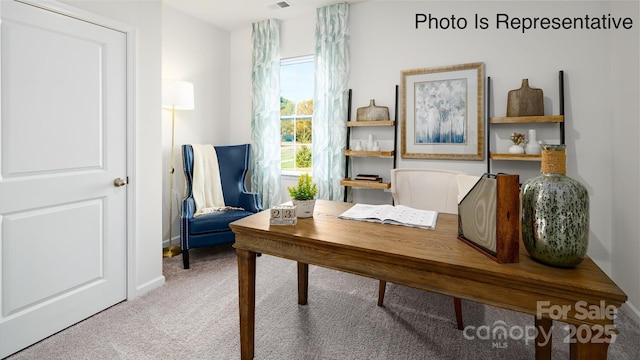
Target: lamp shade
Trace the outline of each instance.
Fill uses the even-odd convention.
[[[192,83],[188,82],[169,79],[163,79],[162,87],[162,106],[165,108],[170,108],[175,107],[176,110],[189,110],[194,109],[194,88]]]

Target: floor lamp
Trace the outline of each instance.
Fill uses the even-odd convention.
[[[171,109],[171,156],[169,172],[169,179],[170,183],[169,190],[169,201],[170,205],[169,212],[169,243],[167,247],[163,248],[163,257],[172,257],[181,253],[181,249],[180,245],[172,245],[172,226],[173,218],[172,214],[173,202],[174,166],[174,149],[175,127],[175,110],[189,110],[194,109],[194,95],[193,84],[185,81],[169,80],[163,80],[162,97],[163,108],[167,109]]]

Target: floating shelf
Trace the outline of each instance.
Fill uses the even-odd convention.
[[[490,117],[490,123],[555,123],[564,122],[564,115],[553,115],[551,116],[532,116],[510,117]]]
[[[361,157],[393,157],[394,155],[394,151],[361,151],[349,150],[345,150],[344,154],[346,155],[344,156]]]
[[[365,121],[359,120],[357,121],[348,121],[347,124],[348,127],[365,126],[394,126],[395,122],[396,121],[390,120],[383,120]]]
[[[349,178],[346,178],[340,181],[342,186],[358,187],[362,188],[383,189],[389,189],[391,185],[390,182],[379,182],[373,181],[357,180],[353,180]]]
[[[521,154],[499,153],[492,153],[489,157],[493,160],[503,160],[526,161],[541,161],[542,158],[540,154]]]

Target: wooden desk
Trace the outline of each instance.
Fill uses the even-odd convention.
[[[603,316],[590,316],[584,320],[585,309],[621,306],[628,298],[605,273],[588,257],[575,269],[559,269],[533,262],[521,245],[520,262],[512,264],[499,264],[457,239],[457,215],[439,214],[436,230],[427,230],[391,225],[386,225],[336,218],[353,204],[318,200],[313,218],[299,219],[296,226],[270,226],[268,210],[231,223],[231,227],[236,235],[235,246],[238,258],[241,359],[253,359],[254,350],[256,253],[262,253],[298,261],[298,304],[307,304],[308,264],[316,265],[383,280],[412,287],[450,295],[486,304],[533,315],[542,314],[541,319],[534,320],[537,326],[549,330],[554,319],[573,324],[595,334],[606,327],[607,333],[586,341],[577,341],[570,345],[571,359],[606,359],[609,339],[614,319]],[[536,359],[549,359],[551,354],[550,342],[547,346],[536,348]],[[562,317],[563,312],[554,311],[562,308],[555,306],[565,306],[566,318]],[[539,302],[548,301],[547,305],[540,306]]]

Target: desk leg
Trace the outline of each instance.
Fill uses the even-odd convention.
[[[298,262],[297,266],[298,274],[298,305],[306,305],[308,298],[308,271],[309,265],[304,263]]]
[[[535,328],[537,329],[537,333],[535,349],[535,360],[551,360],[552,348],[552,338],[550,335],[553,320],[548,318],[539,319],[535,315]],[[549,338],[545,340],[545,334]]]
[[[386,281],[382,280],[379,280],[379,290],[377,306],[382,307],[386,290]]]
[[[241,359],[252,359],[254,355],[255,321],[255,286],[256,264],[256,253],[246,250],[236,249],[238,261],[239,300],[240,333],[241,353]]]
[[[611,338],[603,339],[604,338],[593,339],[597,342],[582,342],[574,336],[571,338],[570,351],[570,360],[606,360],[607,358],[608,349],[609,343],[605,340],[609,340]],[[597,333],[595,329],[591,334]]]

